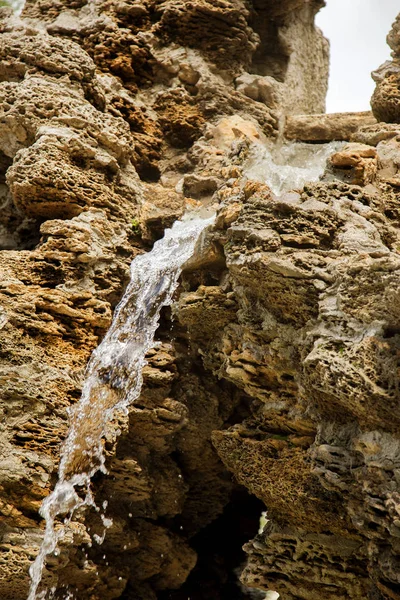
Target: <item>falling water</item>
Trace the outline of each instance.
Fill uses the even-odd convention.
[[[0,7],[3,6],[11,6],[14,12],[18,15],[21,13],[25,3],[25,0],[0,0]]]
[[[106,472],[103,441],[107,428],[118,410],[127,411],[128,406],[139,396],[143,382],[142,369],[146,363],[145,356],[152,346],[162,306],[170,305],[183,266],[191,257],[202,231],[213,222],[214,217],[203,218],[191,216],[175,223],[173,227],[165,232],[164,238],[156,242],[152,251],[135,258],[131,266],[131,280],[121,301],[115,312],[112,325],[101,343],[92,354],[88,366],[81,399],[75,409],[69,433],[62,447],[59,469],[59,479],[53,492],[44,500],[40,512],[46,523],[44,537],[40,551],[30,570],[31,584],[28,600],[37,600],[45,598],[47,591],[38,592],[47,555],[59,553],[59,545],[75,512],[82,506],[95,506],[90,489],[91,480],[94,474],[100,471]],[[303,144],[289,144],[271,151],[260,145],[254,148],[245,169],[246,177],[267,182],[275,194],[302,187],[307,181],[315,181],[323,174],[327,157],[340,147],[340,142],[321,145]],[[62,524],[56,519],[61,516],[65,516]],[[103,518],[103,523],[107,527],[107,520]]]
[[[318,180],[324,172],[328,157],[344,145],[343,142],[333,142],[326,144],[314,144],[297,142],[278,145],[271,150],[262,144],[254,145],[250,153],[249,159],[245,168],[246,176],[250,179],[261,181],[268,184],[274,194],[278,195],[289,190],[300,189],[308,182]]]
[[[35,600],[45,597],[46,591],[37,594],[47,556],[58,551],[58,546],[75,511],[84,505],[95,505],[90,490],[91,477],[99,471],[105,472],[105,460],[102,443],[107,427],[118,409],[125,410],[140,394],[143,379],[142,375],[146,353],[152,348],[155,333],[158,325],[161,308],[170,304],[183,266],[193,254],[196,243],[204,229],[212,223],[214,218],[189,217],[175,223],[172,228],[166,231],[163,239],[156,242],[151,252],[136,257],[131,266],[131,280],[121,301],[115,312],[112,324],[102,342],[94,351],[89,362],[81,398],[76,408],[68,435],[62,447],[58,481],[53,492],[44,500],[40,512],[46,522],[45,534],[39,554],[30,569],[31,585],[28,600]],[[67,515],[62,526],[56,529],[55,522],[59,515]]]

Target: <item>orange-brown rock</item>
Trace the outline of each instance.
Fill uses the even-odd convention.
[[[159,600],[249,598],[249,590],[239,586],[235,573],[243,561],[240,547],[245,541],[249,559],[241,580],[252,588],[278,590],[284,599],[385,600],[397,593],[400,519],[398,471],[399,237],[399,147],[396,108],[396,56],[375,96],[374,113],[395,122],[381,125],[368,116],[322,116],[327,80],[328,45],[313,22],[321,0],[195,0],[69,1],[27,0],[21,19],[0,7],[0,524],[0,597],[4,600],[26,599],[29,569],[43,537],[43,523],[37,511],[56,479],[60,445],[79,397],[88,356],[104,334],[129,278],[130,260],[148,248],[187,207],[214,206],[218,212],[215,228],[208,232],[185,267],[173,306],[163,310],[154,348],[148,354],[141,397],[108,425],[103,441],[108,474],[99,473],[91,487],[98,509],[79,510],[69,524],[58,553],[48,557],[41,588],[54,589],[54,598]],[[253,150],[273,145],[285,119],[289,129],[323,139],[354,139],[333,156],[322,181],[276,196],[265,184],[247,180],[246,169]],[[85,457],[75,453],[67,468],[83,469]],[[270,521],[258,536],[259,515],[266,507]],[[398,22],[391,35],[392,50],[398,54]],[[116,397],[100,397],[105,410]],[[89,410],[86,427],[94,433]]]
[[[86,361],[109,325],[112,312],[129,278],[129,261],[183,213],[185,205],[209,199],[226,178],[239,175],[244,156],[231,153],[236,143],[277,136],[279,103],[261,103],[241,91],[234,80],[248,68],[265,32],[256,30],[258,6],[251,10],[241,2],[118,2],[51,4],[43,0],[26,4],[22,21],[5,8],[0,8],[0,192],[1,196],[0,241],[1,414],[5,421],[0,454],[1,550],[9,558],[0,578],[0,596],[6,600],[27,597],[27,567],[37,552],[42,533],[37,503],[48,493],[55,475],[60,444],[67,430],[68,410],[78,400]],[[222,428],[242,399],[233,386],[212,382],[186,365],[187,343],[184,333],[175,349],[155,352],[144,372],[146,386],[140,403],[127,418],[120,415],[106,436],[105,451],[115,478],[99,485],[97,495],[119,496],[120,507],[109,505],[114,521],[102,550],[86,548],[89,528],[101,538],[102,524],[94,513],[71,523],[59,557],[51,557],[42,583],[60,588],[73,581],[79,597],[98,595],[107,598],[120,596],[124,588],[150,599],[157,589],[181,586],[195,562],[186,538],[216,518],[228,501],[233,485],[210,442],[212,428]],[[191,264],[192,272],[221,260],[221,249],[216,245]],[[291,29],[285,15],[305,8],[298,1],[281,14],[275,32]],[[178,535],[157,520],[179,518],[184,528]],[[220,141],[216,132],[224,117],[236,124]],[[303,91],[291,94],[291,104],[311,108]],[[312,10],[308,16],[317,43],[325,43],[312,26]],[[167,548],[165,560],[159,560],[160,547]],[[171,456],[175,453],[185,457],[181,463]],[[322,93],[311,102],[323,103]],[[327,60],[321,55],[321,74]],[[114,562],[115,552],[124,558]],[[308,58],[303,69],[312,68]],[[117,433],[124,432],[116,446]],[[101,557],[108,554],[109,566]]]
[[[287,139],[294,140],[312,142],[324,142],[336,140],[341,141],[349,141],[357,132],[360,128],[373,126],[377,121],[371,112],[360,112],[358,113],[350,112],[348,113],[339,113],[304,115],[290,115],[286,118],[284,134]]]
[[[371,99],[371,106],[374,114],[378,121],[382,121],[390,123],[400,123],[400,93],[399,89],[400,75],[400,50],[398,40],[398,35],[400,19],[398,15],[386,40],[392,49],[392,56],[393,60],[387,61],[371,74],[376,83],[376,87],[373,95]]]
[[[330,163],[334,169],[351,171],[350,175],[347,173],[346,179],[349,183],[359,185],[366,185],[374,181],[377,173],[377,150],[373,147],[355,143],[345,145],[340,151],[333,154],[330,158]]]

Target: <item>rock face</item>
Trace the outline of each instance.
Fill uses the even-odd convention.
[[[340,140],[349,141],[354,133],[356,133],[360,128],[375,124],[376,120],[370,111],[355,113],[342,113],[302,115],[293,115],[286,118],[284,134],[287,139],[292,140],[311,142],[327,142],[335,140]]]
[[[248,543],[249,562],[242,576],[246,585],[279,591],[284,599],[395,597],[392,591],[398,584],[394,566],[397,560],[396,461],[398,424],[396,415],[397,324],[398,232],[397,221],[386,215],[381,202],[390,202],[391,190],[376,178],[374,187],[336,182],[308,184],[300,194],[275,197],[262,185],[249,184],[226,191],[215,236],[223,241],[228,273],[224,283],[226,293],[233,293],[238,305],[235,322],[214,326],[211,340],[199,324],[204,323],[203,305],[219,295],[212,289],[180,296],[182,322],[195,325],[191,337],[196,337],[207,367],[219,377],[231,381],[254,399],[251,416],[229,429],[213,433],[213,444],[238,481],[265,502],[271,522],[253,542]],[[236,206],[234,220],[228,219],[233,202]]]
[[[128,281],[130,260],[147,249],[188,206],[215,203],[217,223],[184,271],[174,308],[163,312],[155,349],[148,354],[142,393],[128,413],[116,416],[104,441],[108,474],[93,481],[93,496],[98,508],[75,513],[57,555],[49,557],[42,584],[58,598],[148,600],[250,598],[249,590],[234,583],[232,573],[244,560],[239,547],[245,540],[248,562],[241,579],[246,587],[278,590],[284,599],[380,600],[400,597],[398,572],[400,523],[398,380],[399,329],[399,128],[393,109],[395,92],[376,91],[374,115],[392,122],[345,126],[353,140],[330,158],[324,180],[276,198],[266,185],[246,180],[246,161],[252,148],[275,141],[286,116],[323,112],[327,77],[327,43],[312,22],[323,1],[164,0],[48,2],[28,0],[21,21],[8,9],[0,8],[0,244],[0,409],[2,416],[0,457],[0,593],[2,600],[25,600],[29,583],[28,570],[44,534],[38,507],[55,482],[60,444],[67,430],[69,412],[79,397],[88,356],[109,327],[112,313]],[[269,522],[256,539],[260,511],[267,507]],[[397,48],[396,26],[391,36],[393,50]]]
[[[60,445],[67,429],[67,411],[79,397],[85,363],[110,323],[111,314],[127,282],[132,258],[155,240],[184,210],[185,203],[210,198],[220,184],[237,172],[243,139],[250,143],[276,137],[280,116],[289,111],[309,112],[323,109],[327,70],[326,42],[312,24],[319,2],[294,2],[281,9],[236,1],[175,2],[26,3],[23,21],[4,8],[0,9],[0,42],[1,288],[0,295],[2,428],[0,458],[0,500],[2,571],[0,577],[1,599],[26,598],[28,583],[27,569],[38,549],[42,533],[38,507],[54,483]],[[50,559],[43,583],[64,598],[66,585],[81,598],[154,597],[155,590],[180,588],[197,560],[187,540],[221,513],[235,487],[210,442],[211,430],[225,427],[244,397],[236,386],[207,377],[199,359],[191,358],[184,331],[172,345],[167,334],[160,329],[160,346],[149,359],[142,398],[128,418],[120,416],[106,444],[111,477],[98,482],[95,492],[101,503],[107,500],[113,524],[102,547],[87,548],[89,530],[101,536],[103,529],[97,513],[75,516],[60,557]],[[309,77],[322,82],[311,98],[301,82]],[[231,301],[226,313],[233,318],[236,302]],[[268,49],[264,67],[259,57]],[[270,43],[271,31],[280,48]]]
[[[399,34],[400,28],[400,15],[396,19],[392,29],[387,38],[387,41],[392,50],[392,61],[387,61],[376,70],[372,75],[377,85],[371,100],[371,106],[375,116],[380,121],[400,123],[400,93],[399,89],[400,77],[400,38]]]

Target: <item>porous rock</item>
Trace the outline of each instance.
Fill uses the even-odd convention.
[[[286,115],[322,113],[327,79],[327,43],[312,22],[322,1],[162,0],[50,2],[27,0],[22,20],[0,8],[0,190],[4,208],[0,217],[2,248],[0,255],[0,378],[2,426],[0,454],[0,596],[5,600],[26,599],[29,567],[44,535],[38,507],[55,482],[60,444],[67,430],[68,414],[79,398],[87,359],[106,331],[129,278],[129,261],[152,244],[189,204],[218,203],[216,224],[185,268],[173,309],[163,313],[155,347],[148,353],[141,396],[127,414],[117,413],[107,429],[104,444],[108,476],[99,475],[93,485],[94,499],[104,511],[81,510],[69,524],[58,555],[48,557],[41,587],[56,588],[55,597],[64,600],[66,590],[78,598],[172,599],[202,593],[223,600],[230,571],[218,557],[211,569],[200,569],[216,538],[203,543],[227,506],[239,518],[245,502],[235,509],[232,499],[246,489],[268,509],[269,524],[246,548],[249,558],[241,579],[248,587],[278,590],[285,599],[384,600],[398,596],[399,480],[398,466],[399,238],[398,181],[400,161],[396,126],[368,124],[353,133],[352,145],[335,154],[323,181],[277,198],[265,185],[243,178],[243,164],[252,145],[273,143]],[[376,96],[374,114],[396,122],[395,66],[390,67]],[[224,553],[229,554],[230,537],[218,534]],[[189,579],[198,567],[204,588]],[[234,586],[238,598],[250,597],[247,589]],[[353,117],[343,117],[346,131],[353,131]],[[397,28],[391,34],[392,49],[397,52]],[[248,514],[254,530],[259,515]]]
[[[400,51],[398,42],[399,22],[399,16],[397,16],[387,40],[392,50],[392,60],[384,63],[375,71],[372,74],[373,78],[376,83],[376,87],[373,95],[371,99],[371,106],[374,114],[378,121],[382,121],[390,123],[400,123],[400,94],[399,90],[400,74]]]
[[[373,126],[376,122],[376,120],[370,111],[355,113],[339,113],[304,115],[289,115],[286,120],[285,125],[285,137],[292,140],[312,142],[324,142],[336,140],[342,141],[350,141],[351,137],[356,135],[359,129]]]
[[[398,394],[396,381],[399,305],[397,295],[399,259],[397,217],[385,208],[392,194],[384,171],[398,172],[396,148],[381,151],[387,162],[376,163],[377,151],[373,146],[351,145],[332,156],[331,161],[338,169],[359,166],[362,161],[375,161],[375,184],[360,180],[357,185],[342,183],[339,179],[307,185],[295,199],[291,193],[276,198],[264,184],[242,181],[219,192],[222,203],[212,240],[222,240],[227,269],[220,288],[202,288],[180,296],[179,315],[198,347],[206,368],[242,389],[254,400],[250,416],[228,429],[213,432],[212,440],[225,465],[234,473],[237,480],[266,504],[270,522],[261,534],[245,546],[250,558],[241,578],[247,586],[278,591],[285,598],[385,598],[394,598],[397,584],[397,503],[396,462],[398,422],[397,415]],[[206,314],[212,314],[212,328],[206,323]],[[233,313],[219,309],[231,303]]]

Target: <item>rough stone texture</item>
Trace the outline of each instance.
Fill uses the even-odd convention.
[[[259,514],[244,501],[245,489],[268,509],[269,524],[246,548],[249,559],[241,580],[250,588],[277,589],[285,600],[385,600],[399,597],[399,446],[398,442],[399,256],[400,133],[396,125],[366,124],[354,133],[350,144],[333,155],[322,181],[278,198],[264,185],[246,180],[243,166],[252,146],[272,143],[286,114],[322,112],[326,85],[327,45],[312,23],[321,1],[163,0],[53,2],[48,0],[28,0],[22,20],[0,8],[0,229],[2,248],[0,255],[0,410],[2,415],[0,457],[0,597],[5,600],[26,599],[29,566],[37,552],[44,527],[37,509],[55,482],[60,443],[67,429],[69,410],[79,398],[87,358],[105,332],[128,279],[130,260],[150,246],[189,205],[218,204],[217,224],[185,268],[174,307],[163,312],[155,348],[148,354],[142,393],[127,415],[117,413],[104,439],[108,476],[99,475],[92,487],[99,510],[79,511],[69,525],[58,556],[49,556],[42,585],[56,588],[54,598],[149,600],[250,598],[249,589],[228,586],[229,571],[239,567],[242,557],[223,562],[234,542],[227,533],[236,521],[246,517],[251,525],[241,525],[248,541],[257,531]],[[390,41],[396,53],[398,37],[395,29]],[[113,524],[105,531],[102,512]],[[391,95],[382,88],[382,102]]]
[[[364,186],[374,182],[377,175],[378,157],[378,153],[375,148],[365,144],[351,143],[346,145],[339,151],[333,154],[328,161],[328,166],[327,171],[333,172],[335,178],[339,178],[348,183]],[[325,174],[325,179],[328,179],[327,174]]]
[[[367,598],[364,564],[365,558],[365,550],[357,539],[345,539],[334,535],[314,534],[268,524],[263,533],[245,547],[249,555],[249,563],[241,576],[253,587],[280,587],[282,579],[287,578],[287,582],[282,590],[282,597],[306,600],[318,600],[325,598],[336,600],[336,598]],[[319,564],[324,566],[320,571],[308,568],[310,564]]]
[[[255,10],[251,23],[260,38],[260,42],[253,57],[249,72],[241,75],[236,80],[236,87],[250,97],[271,107],[279,107],[287,114],[297,114],[302,112],[300,107],[304,107],[304,113],[324,112],[327,87],[326,75],[329,58],[329,45],[319,30],[312,25],[313,17],[324,2],[316,1],[307,3],[297,2],[278,3],[269,1],[263,2],[255,0],[253,4]]]
[[[371,106],[374,114],[378,121],[382,121],[390,123],[400,123],[400,55],[399,36],[400,14],[394,22],[392,30],[387,37],[387,41],[392,50],[392,61],[387,61],[371,74],[377,85],[371,100]]]
[[[370,111],[355,113],[340,113],[287,116],[285,124],[284,134],[287,139],[301,141],[324,142],[337,140],[350,141],[352,136],[356,136],[359,129],[373,126],[376,122],[376,120]]]
[[[78,400],[88,356],[105,332],[128,279],[130,260],[149,247],[188,206],[210,201],[217,188],[230,178],[239,176],[248,145],[276,138],[282,114],[322,110],[327,76],[326,42],[314,27],[313,16],[321,2],[288,2],[284,7],[233,0],[185,2],[167,1],[53,3],[43,0],[26,3],[23,20],[14,17],[9,9],[0,8],[0,190],[2,211],[0,217],[0,409],[2,416],[0,455],[0,595],[3,600],[27,598],[28,567],[38,550],[44,526],[37,509],[55,482],[60,443],[66,434],[69,410]],[[119,597],[152,600],[162,591],[180,588],[196,563],[196,535],[219,517],[237,487],[211,443],[211,433],[239,421],[249,412],[249,396],[228,380],[217,381],[206,372],[200,358],[193,353],[186,328],[175,319],[174,339],[171,343],[171,315],[165,313],[158,336],[159,346],[148,356],[143,394],[128,415],[117,415],[106,436],[105,447],[110,477],[99,477],[93,488],[97,504],[114,520],[101,547],[90,540],[103,538],[104,524],[96,510],[80,511],[69,525],[58,556],[49,557],[42,585],[56,588],[55,597],[64,599],[68,591],[81,599]],[[214,281],[217,287],[224,259],[219,248],[212,246],[188,267],[193,285]],[[255,76],[262,92],[256,97],[239,83]],[[321,86],[311,96],[300,81],[318,78]],[[227,320],[235,318],[236,300],[222,301]],[[222,591],[226,571],[222,570],[210,589]],[[260,52],[264,53],[269,71],[258,74]],[[270,42],[270,32],[281,40],[278,52]]]
[[[351,137],[351,141],[368,144],[368,145],[375,146],[381,141],[393,138],[400,134],[400,128],[398,124],[386,123],[378,123],[374,125],[361,126]]]
[[[377,148],[353,145],[331,157],[338,171],[355,165],[361,170],[360,161],[376,161],[374,174],[364,165],[370,177],[360,185],[343,184],[337,177],[330,182],[306,185],[302,193],[274,197],[265,185],[239,181],[219,192],[222,203],[212,241],[223,246],[227,270],[219,287],[205,287],[180,295],[179,314],[209,371],[239,387],[254,399],[251,415],[231,428],[213,432],[213,442],[219,454],[236,479],[266,504],[271,524],[248,546],[249,560],[241,579],[248,585],[265,589],[276,589],[285,599],[336,598],[396,598],[398,548],[397,501],[398,393],[397,389],[399,240],[398,215],[390,209],[398,191],[385,175],[391,159],[391,169],[397,171],[398,154],[390,153],[384,143],[387,165],[376,168]],[[233,320],[223,305],[235,301],[239,307]]]
[[[137,252],[130,222],[143,195],[139,179],[132,165],[129,128],[124,120],[102,111],[104,96],[95,75],[95,66],[85,51],[72,41],[61,42],[13,18],[3,9],[0,42],[2,57],[0,151],[8,168],[3,187],[9,211],[2,222],[4,249],[0,254],[1,285],[1,390],[3,422],[1,442],[1,550],[4,564],[0,581],[1,598],[25,598],[27,589],[27,568],[37,550],[40,534],[37,511],[41,500],[48,493],[62,440],[67,428],[67,408],[79,398],[84,366],[90,352],[110,324],[111,312],[129,275],[129,258]],[[31,223],[31,250],[18,249],[26,223]],[[84,532],[73,536],[79,542]]]
[[[298,4],[298,10],[290,12],[285,24],[279,31],[279,40],[283,47],[287,50],[288,60],[284,78],[285,86],[283,104],[284,109],[287,114],[314,113],[324,112],[327,87],[326,73],[329,62],[329,45],[327,41],[321,34],[320,30],[312,25],[312,17],[323,4],[321,1]],[[304,106],[304,111],[299,110],[300,106]]]

